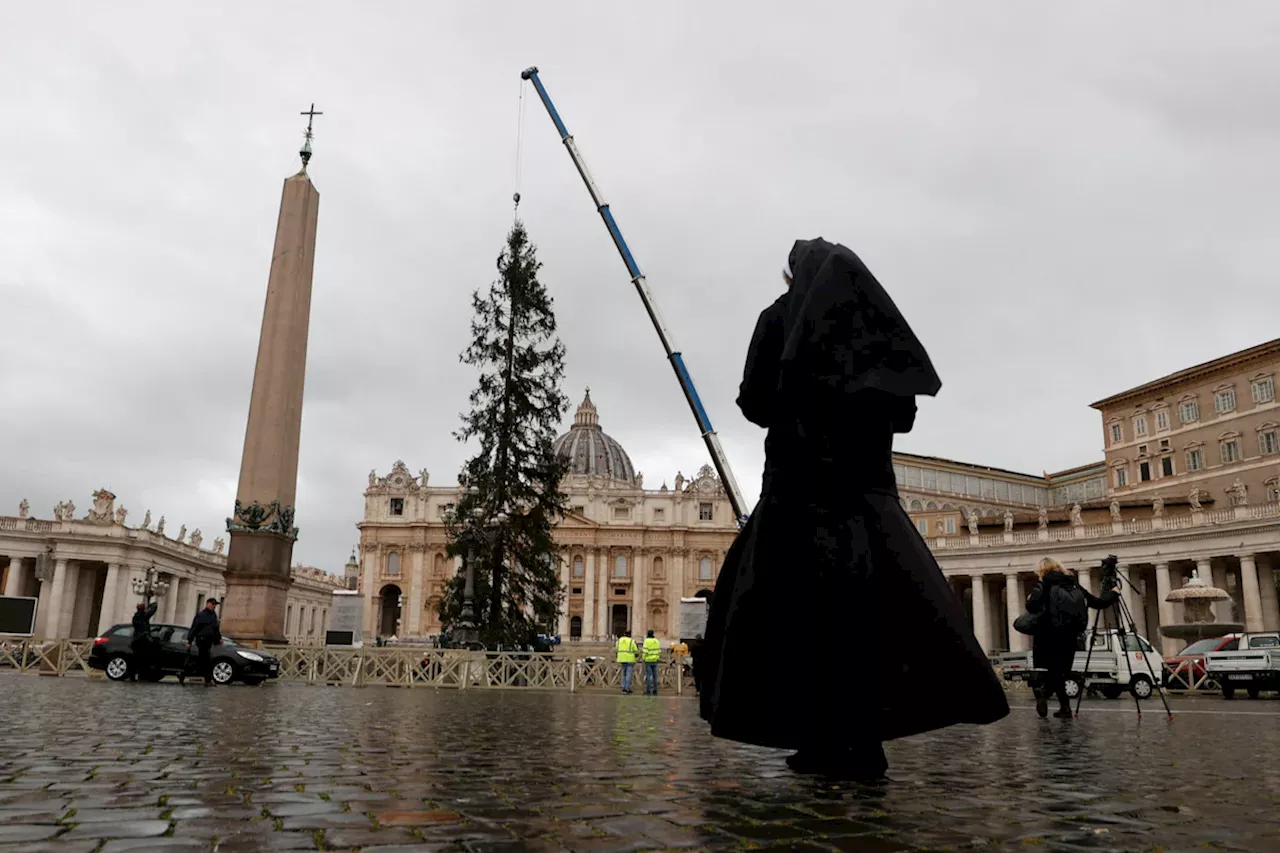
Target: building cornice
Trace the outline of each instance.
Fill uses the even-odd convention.
[[[1091,404],[1091,408],[1099,410],[1138,398],[1148,397],[1162,390],[1228,370],[1245,366],[1251,362],[1272,356],[1280,355],[1280,338],[1182,370],[1133,388],[1118,393]]]

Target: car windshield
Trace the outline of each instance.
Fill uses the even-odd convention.
[[[1181,655],[1196,655],[1203,654],[1214,651],[1222,640],[1222,638],[1213,638],[1198,641],[1189,645],[1180,652]]]

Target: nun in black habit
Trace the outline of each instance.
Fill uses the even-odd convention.
[[[1006,698],[956,596],[898,499],[891,455],[894,434],[912,430],[918,395],[935,396],[941,385],[926,352],[887,293],[853,251],[820,239],[795,242],[784,273],[790,289],[761,313],[749,349],[737,403],[748,420],[768,429],[761,498],[727,555],[714,591],[703,650],[701,712],[716,737],[796,751],[787,762],[796,771],[879,779],[887,768],[881,742],[961,723],[986,724],[1008,715]]]

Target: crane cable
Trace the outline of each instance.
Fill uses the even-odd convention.
[[[525,81],[521,80],[519,92],[518,115],[517,134],[515,160],[515,183],[513,196],[514,208],[514,218],[518,221],[518,207],[521,199],[520,190],[522,171],[522,155],[525,108],[525,104],[523,96],[525,91]]]

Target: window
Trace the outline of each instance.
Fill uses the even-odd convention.
[[[1127,469],[1124,467],[1119,467],[1115,469],[1115,484],[1117,488],[1124,488],[1127,484]]]
[[[924,469],[922,481],[923,487],[930,490],[937,490],[938,486],[938,476],[936,471],[929,469]]]
[[[1131,634],[1125,634],[1124,641],[1125,651],[1130,652],[1138,651],[1149,652],[1154,651],[1148,642]]]
[[[981,497],[988,499],[994,499],[996,496],[996,484],[994,480],[983,478],[981,481]]]
[[[1228,387],[1217,390],[1214,394],[1214,400],[1215,412],[1219,414],[1224,414],[1234,411],[1236,407],[1236,397],[1234,388]]]
[[[399,553],[393,551],[387,556],[386,574],[392,576],[398,576],[400,573],[400,558]]]
[[[955,534],[956,532],[956,519],[953,517],[948,517],[945,521],[945,530],[948,535]]]
[[[1179,408],[1179,419],[1184,424],[1192,423],[1199,419],[1199,409],[1197,400],[1193,399],[1181,402]]]
[[[623,520],[631,518],[631,511],[630,507],[620,506],[615,506],[613,509],[613,518],[616,520]]]
[[[404,512],[404,498],[390,498],[390,515],[395,516],[402,516]]]
[[[1170,456],[1166,456],[1161,459],[1161,472],[1162,476],[1167,477],[1174,476],[1174,469],[1173,458]]]
[[[628,576],[627,556],[619,554],[615,557],[614,564],[614,578],[624,578]]]
[[[577,515],[581,516],[585,516],[585,507],[582,505],[573,505],[572,508],[572,512]]]
[[[576,595],[581,595],[583,591],[581,587],[573,587],[571,590],[571,594]]]
[[[1139,478],[1141,482],[1147,482],[1152,479],[1150,462],[1143,461],[1139,466]]]
[[[654,521],[659,522],[664,521],[665,517],[665,508],[654,508]]]
[[[1268,502],[1280,502],[1280,483],[1273,481],[1267,484],[1267,488]]]
[[[713,566],[711,557],[703,556],[699,562],[699,580],[709,580],[713,578]]]
[[[1156,425],[1158,431],[1166,431],[1170,429],[1168,410],[1162,409],[1156,412]]]
[[[1143,437],[1147,435],[1147,419],[1145,415],[1139,415],[1133,419],[1135,437]]]
[[[929,535],[928,522],[926,519],[920,519],[916,521],[916,526],[921,535],[926,537]]]
[[[1229,439],[1221,443],[1221,459],[1224,464],[1232,463],[1241,460],[1240,444],[1238,439]]]
[[[1171,447],[1169,439],[1160,439],[1160,448],[1162,452],[1170,450]]]
[[[913,488],[917,488],[921,487],[922,471],[920,468],[913,466],[907,466],[905,471],[906,477],[906,485]]]
[[[1280,447],[1277,442],[1277,432],[1275,429],[1259,432],[1259,447],[1261,455],[1275,454]]]
[[[937,472],[937,489],[940,491],[948,492],[952,490],[951,475],[947,472],[941,472]]]
[[[1110,426],[1111,443],[1119,443],[1123,441],[1122,425],[1119,423],[1112,423]]]
[[[1139,456],[1148,456],[1148,444],[1143,444],[1138,446],[1138,452]]]
[[[974,496],[978,496],[981,494],[980,483],[980,478],[973,476],[966,476],[966,494]]]
[[[1197,471],[1203,469],[1203,457],[1201,449],[1196,448],[1186,451],[1187,471]]]
[[[700,503],[698,511],[699,513],[699,521],[709,521],[713,520],[713,503]]]
[[[1272,402],[1275,398],[1274,378],[1270,376],[1255,379],[1251,384],[1253,401],[1259,404]]]
[[[579,556],[573,558],[573,566],[572,571],[573,577],[577,577],[579,578],[584,577],[585,574],[583,558]]]

